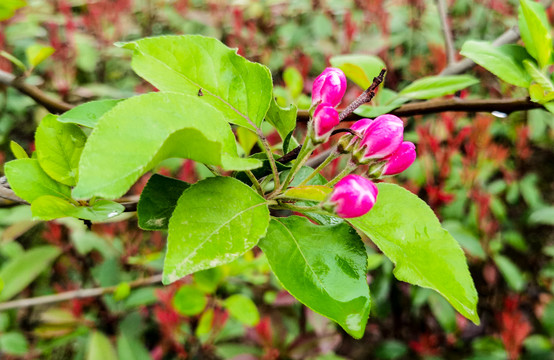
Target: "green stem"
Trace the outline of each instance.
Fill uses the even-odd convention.
[[[278,171],[275,160],[271,151],[270,145],[269,144],[261,129],[260,128],[256,128],[256,132],[266,154],[271,168],[274,179],[275,184],[275,188],[279,188],[280,186],[280,181]]]
[[[297,186],[302,186],[307,184],[311,179],[321,172],[321,170],[334,160],[338,158],[341,154],[337,152],[335,148],[325,160],[307,177]]]
[[[218,169],[214,166],[212,165],[204,164],[210,171],[214,176],[221,176],[221,174]]]
[[[250,170],[246,170],[245,172],[246,174],[253,184],[253,185],[256,189],[257,192],[262,196],[263,196],[264,192],[258,180]]]
[[[288,210],[296,212],[306,213],[307,212],[316,213],[329,216],[330,215],[334,215],[324,210],[318,205],[308,207],[298,206],[290,204],[284,203],[280,203],[278,206],[272,207],[276,209]]]
[[[334,186],[338,181],[339,181],[343,178],[348,175],[354,170],[358,167],[358,166],[351,161],[349,161],[344,169],[334,178],[326,184],[324,185],[330,187]]]
[[[311,142],[310,138],[307,136],[305,139],[304,143],[298,156],[290,170],[286,178],[281,187],[275,187],[280,191],[286,189],[294,178],[294,177],[301,168],[309,158],[309,157],[314,149],[315,148]]]

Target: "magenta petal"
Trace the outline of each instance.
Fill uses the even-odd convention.
[[[317,107],[314,113],[313,118],[313,122],[314,130],[316,137],[316,142],[320,142],[320,141],[325,139],[339,123],[338,113],[334,107],[329,104],[325,103],[320,103]]]
[[[335,186],[328,201],[335,205],[334,210],[339,217],[343,218],[352,218],[361,216],[369,212],[376,202],[378,191],[377,187],[370,180],[358,175],[348,175],[339,181]]]
[[[346,90],[346,78],[342,70],[335,68],[326,68],[314,81],[312,88],[312,103],[315,104],[320,102],[329,104],[334,107],[340,103]]]
[[[366,130],[363,138],[360,143],[360,147],[365,147],[363,158],[366,159],[378,159],[386,157],[393,153],[400,145],[403,139],[403,121],[394,115],[381,115],[372,122]]]
[[[395,175],[400,173],[410,167],[415,160],[416,156],[415,145],[410,142],[403,142],[396,151],[387,158],[388,160],[384,167],[382,175]]]

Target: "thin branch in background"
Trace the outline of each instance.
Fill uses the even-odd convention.
[[[17,300],[0,303],[0,311],[6,311],[4,310],[25,308],[35,306],[44,305],[66,301],[74,299],[79,299],[96,297],[115,292],[118,286],[112,286],[110,287],[99,287],[95,288],[74,290],[56,294]],[[130,288],[135,288],[152,285],[161,282],[162,278],[162,274],[158,274],[149,277],[136,280],[129,283]]]
[[[448,21],[448,17],[447,6],[444,0],[435,0],[440,18],[441,26],[445,43],[445,47],[447,59],[447,62],[449,65],[455,63],[455,58],[456,52],[454,46],[452,32]]]

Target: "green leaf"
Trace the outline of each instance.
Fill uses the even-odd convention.
[[[0,277],[4,282],[4,287],[0,295],[0,302],[5,301],[16,295],[28,286],[33,281],[45,270],[50,266],[54,259],[58,257],[61,252],[57,247],[51,246],[38,246],[15,258],[11,259],[4,264],[0,270]]]
[[[550,26],[544,8],[540,3],[532,2],[528,0],[520,0],[519,17],[519,29],[526,48],[531,55],[538,61],[540,68],[543,68],[551,63],[552,49],[552,38],[550,32]]]
[[[119,335],[117,339],[117,353],[120,360],[128,359],[137,360],[151,360],[152,358],[149,353],[147,348],[143,344],[140,340],[134,338],[124,333]]]
[[[307,185],[305,186],[294,187],[285,191],[284,195],[289,198],[301,200],[313,201],[320,202],[324,200],[331,193],[332,189],[326,186],[320,185]]]
[[[479,318],[476,311],[478,297],[462,250],[454,238],[445,230],[441,226],[431,208],[414,194],[396,185],[382,183],[377,185],[379,192],[376,204],[370,212],[362,217],[349,219],[350,223],[367,235],[396,266],[394,272],[397,279],[437,291],[449,301],[457,311],[475,323],[479,325]]]
[[[249,326],[253,326],[257,325],[260,319],[259,313],[257,308],[254,302],[249,298],[241,294],[235,294],[226,299],[223,304],[225,308],[229,311],[230,315],[234,317],[238,320],[243,324]]]
[[[270,267],[285,289],[301,302],[313,310],[335,321],[347,332],[355,338],[361,338],[364,332],[370,309],[369,289],[366,278],[367,254],[360,238],[352,228],[345,223],[331,226],[315,225],[305,218],[293,216],[285,218],[272,218],[266,237],[260,241],[259,245],[267,257]]]
[[[37,198],[44,195],[51,195],[59,197],[70,198],[70,188],[53,180],[43,170],[36,159],[18,159],[5,164],[4,170],[9,183],[16,195],[31,203]]]
[[[330,60],[331,65],[340,69],[344,72],[347,77],[363,89],[367,89],[372,83],[374,77],[378,76],[381,70],[386,67],[383,61],[379,58],[375,56],[358,54],[349,54],[347,55],[343,55],[332,57]]]
[[[266,119],[278,132],[283,142],[287,137],[290,134],[294,131],[296,127],[297,115],[297,107],[293,104],[290,105],[289,108],[283,108],[277,104],[274,98],[270,104],[269,110],[266,115]],[[296,142],[296,139],[291,141]],[[298,144],[293,144],[294,147]]]
[[[155,173],[149,180],[142,192],[137,207],[138,224],[141,229],[148,230],[167,230],[168,226],[169,220],[177,204],[177,202],[184,190],[188,188],[190,184],[179,180],[163,176]]]
[[[490,42],[469,40],[465,42],[462,47],[461,54],[469,58],[495,75],[507,83],[521,87],[529,87],[531,79],[529,75],[525,70],[522,63],[526,59],[530,59],[524,48],[518,45],[505,45],[497,47],[493,46]]]
[[[35,68],[37,66],[49,57],[55,52],[54,48],[50,46],[46,46],[39,44],[33,44],[26,48],[25,52],[28,63],[31,65],[31,68]]]
[[[87,351],[85,359],[88,360],[118,360],[117,355],[110,341],[107,336],[102,333],[98,331],[95,331],[90,334],[89,338]]]
[[[302,94],[304,82],[301,74],[296,68],[292,67],[287,67],[283,72],[283,79],[287,88],[289,89],[292,98],[296,98],[301,94]]]
[[[26,72],[27,70],[27,68],[23,62],[11,54],[7,52],[2,50],[1,52],[0,50],[0,55],[8,60],[18,67],[22,72]],[[2,9],[0,7],[0,18]]]
[[[431,310],[434,316],[439,323],[442,328],[448,333],[454,333],[457,329],[456,313],[454,309],[444,298],[440,296],[436,293],[430,293],[428,301]]]
[[[113,297],[115,301],[120,301],[125,299],[129,296],[131,292],[131,288],[129,283],[127,282],[123,282],[118,285],[113,294]]]
[[[205,97],[175,93],[150,93],[125,100],[102,117],[85,145],[79,166],[79,181],[72,194],[77,198],[89,198],[93,196],[100,196],[106,198],[117,198],[124,194],[139,177],[162,160],[173,157],[189,158],[207,164],[222,166],[225,170],[242,170],[255,168],[262,165],[259,160],[239,158],[234,134],[225,118],[225,113],[207,102]]]
[[[526,285],[526,281],[517,265],[513,263],[510,259],[502,255],[494,255],[494,260],[499,270],[502,274],[509,287],[513,290],[519,292],[523,291]]]
[[[200,290],[193,286],[187,285],[183,285],[175,294],[172,302],[176,311],[183,315],[188,316],[192,316],[200,314],[203,311],[207,304],[207,299],[205,294]]]
[[[236,179],[225,177],[215,177],[206,179],[195,184],[183,192],[170,220],[167,252],[164,265],[163,278],[164,285],[173,282],[191,273],[225,264],[234,260],[256,245],[259,239],[265,235],[269,221],[269,211],[265,200],[249,187]]]
[[[136,73],[162,91],[174,91],[196,96],[201,92],[205,102],[216,107],[222,111],[226,120],[232,123],[253,129],[255,126],[259,127],[269,107],[272,96],[272,81],[269,69],[261,64],[250,62],[236,53],[236,49],[230,49],[216,39],[195,35],[166,36],[143,39],[121,45],[125,48],[134,50],[132,61],[132,66]]]
[[[21,0],[2,0],[2,2],[0,2],[0,21],[2,21],[8,19],[14,15],[16,10],[23,7],[27,5],[25,1]]]
[[[398,97],[383,105],[372,105],[374,106],[367,105],[363,105],[356,109],[355,113],[361,117],[374,118],[381,115],[386,114],[399,107],[410,100],[409,98],[405,97]]]
[[[123,100],[99,100],[85,103],[74,108],[66,112],[58,117],[58,121],[64,123],[72,123],[91,128],[94,128],[102,116],[113,108]]]
[[[24,335],[20,333],[16,332],[8,332],[0,335],[0,354],[13,355],[17,355],[22,356],[27,354],[29,346],[27,341]]]
[[[250,130],[246,128],[242,127],[238,127],[236,130],[237,139],[239,144],[242,148],[247,157],[249,156],[252,149],[256,144],[258,140],[257,134]]]
[[[447,230],[469,254],[483,260],[487,259],[486,258],[486,254],[477,236],[471,232],[468,228],[464,227],[461,223],[457,221],[449,220],[442,223],[443,228]]]
[[[194,280],[197,287],[201,290],[206,293],[214,293],[224,276],[223,270],[219,267],[214,267],[216,268],[212,268],[196,272],[194,275]]]
[[[554,226],[554,206],[549,206],[551,207],[546,207],[538,209],[534,211],[530,214],[528,219],[528,223],[532,225],[536,225],[541,224]]]
[[[87,139],[85,134],[77,125],[60,123],[54,115],[48,115],[42,120],[37,129],[35,136],[36,152],[39,163],[42,169],[53,179],[63,184],[74,187],[77,183],[79,160]]]
[[[123,205],[109,200],[97,200],[90,206],[78,206],[60,197],[48,195],[44,195],[34,200],[31,205],[32,214],[34,219],[47,221],[59,218],[70,217],[98,222],[104,221],[121,214],[125,209]]]
[[[21,145],[20,145],[14,141],[10,141],[10,149],[17,160],[18,159],[24,159],[29,158],[28,154],[26,152]]]
[[[547,75],[542,72],[536,67],[535,63],[529,60],[523,60],[523,64],[527,72],[532,78],[535,82],[541,86],[543,90],[550,92],[554,91],[554,86],[550,80]]]
[[[480,81],[473,76],[465,75],[453,75],[449,76],[431,76],[422,78],[415,81],[399,92],[399,96],[404,96],[416,99],[420,99],[424,100],[449,95],[475,84],[476,84]]]

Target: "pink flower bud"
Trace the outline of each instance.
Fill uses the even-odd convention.
[[[312,139],[315,144],[323,142],[328,138],[332,131],[339,123],[339,118],[337,110],[334,107],[327,103],[322,103],[317,106],[313,116],[313,134]]]
[[[402,172],[412,165],[416,158],[415,145],[410,142],[403,142],[396,151],[385,159],[388,160],[384,166],[383,170],[382,175],[394,175],[398,174]]]
[[[348,175],[339,181],[335,186],[329,197],[327,203],[330,204],[336,214],[342,218],[352,218],[364,215],[371,210],[375,203],[378,195],[378,190],[374,183],[364,177],[357,175]]]
[[[394,152],[400,145],[403,139],[403,121],[394,115],[385,114],[378,117],[365,129],[364,135],[355,154],[358,161],[362,163],[367,163],[368,160],[375,159],[380,159],[388,156]]]
[[[364,118],[355,122],[350,128],[352,130],[356,131],[361,134],[363,135],[367,129],[374,121],[374,120],[366,118]]]
[[[316,104],[320,102],[329,104],[334,107],[340,103],[346,90],[346,78],[342,70],[335,68],[326,68],[314,81],[312,89],[312,104]]]
[[[354,135],[348,134],[350,135],[345,135],[341,137],[337,143],[337,149],[340,153],[344,154],[349,153],[355,148],[357,143],[362,139]],[[354,123],[350,128],[351,130],[355,131],[363,137],[363,135],[368,127],[369,127],[374,120],[365,118]]]

